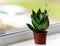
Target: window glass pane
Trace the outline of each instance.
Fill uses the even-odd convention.
[[[33,10],[37,11],[40,8],[42,10],[42,13],[44,9],[47,9],[48,10],[49,18],[50,19],[50,23],[57,23],[60,22],[60,1],[59,0],[10,0],[8,1],[8,0],[3,0],[3,1],[0,1],[1,3],[0,3],[0,22],[1,24],[0,24],[0,30],[3,30],[3,32],[5,32],[6,34],[9,34],[9,33],[16,33],[16,32],[24,31],[25,29],[29,29],[27,28],[26,23],[30,23],[31,22],[30,15],[31,15],[31,12],[33,8]],[[6,32],[7,32],[7,33]]]

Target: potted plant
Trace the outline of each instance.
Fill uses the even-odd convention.
[[[32,25],[27,23],[27,25],[33,32],[34,36],[35,44],[46,44],[46,40],[47,32],[46,30],[49,26],[49,20],[47,12],[47,10],[45,10],[42,12],[40,8],[37,12],[37,14],[33,9],[32,12],[31,18],[32,20]]]

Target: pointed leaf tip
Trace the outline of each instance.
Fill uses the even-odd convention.
[[[36,14],[34,10],[32,10],[32,15],[35,16],[36,16]]]
[[[35,31],[34,27],[32,25],[28,24],[27,23],[28,28],[33,31]]]
[[[44,10],[44,13],[47,13],[47,10]]]

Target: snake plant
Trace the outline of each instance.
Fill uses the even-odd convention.
[[[45,31],[49,26],[49,21],[48,14],[47,10],[45,10],[42,12],[40,8],[37,12],[37,13],[33,10],[32,9],[32,13],[31,15],[32,25],[27,23],[28,28],[34,32],[40,33],[43,32],[41,33],[45,32]]]

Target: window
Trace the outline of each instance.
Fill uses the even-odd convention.
[[[4,0],[2,1],[2,3],[0,3],[0,29],[1,31],[0,31],[0,37],[4,37],[4,36],[7,36],[7,39],[10,38],[12,39],[12,37],[16,38],[15,40],[21,37],[19,33],[22,33],[24,35],[26,34],[26,38],[28,33],[24,33],[30,30],[27,28],[26,23],[30,23],[31,22],[30,15],[31,15],[31,11],[32,11],[32,9],[36,11],[37,9],[39,9],[39,8],[42,9],[42,12],[44,9],[47,9],[48,11],[50,22],[51,24],[54,23],[55,24],[55,23],[59,23],[60,22],[60,1],[59,0],[14,0],[12,1],[12,0],[10,0],[9,1],[7,0],[6,1]],[[32,38],[31,33],[29,32],[30,33],[28,37],[31,36]],[[17,37],[17,38],[15,36],[20,36],[20,37]],[[11,37],[9,37],[11,35]],[[46,7],[47,4],[47,7]],[[22,39],[23,37],[21,38]],[[12,36],[12,35],[14,35]],[[23,33],[22,33],[23,32]],[[5,39],[4,40],[5,40]],[[11,41],[12,41],[12,40]]]

